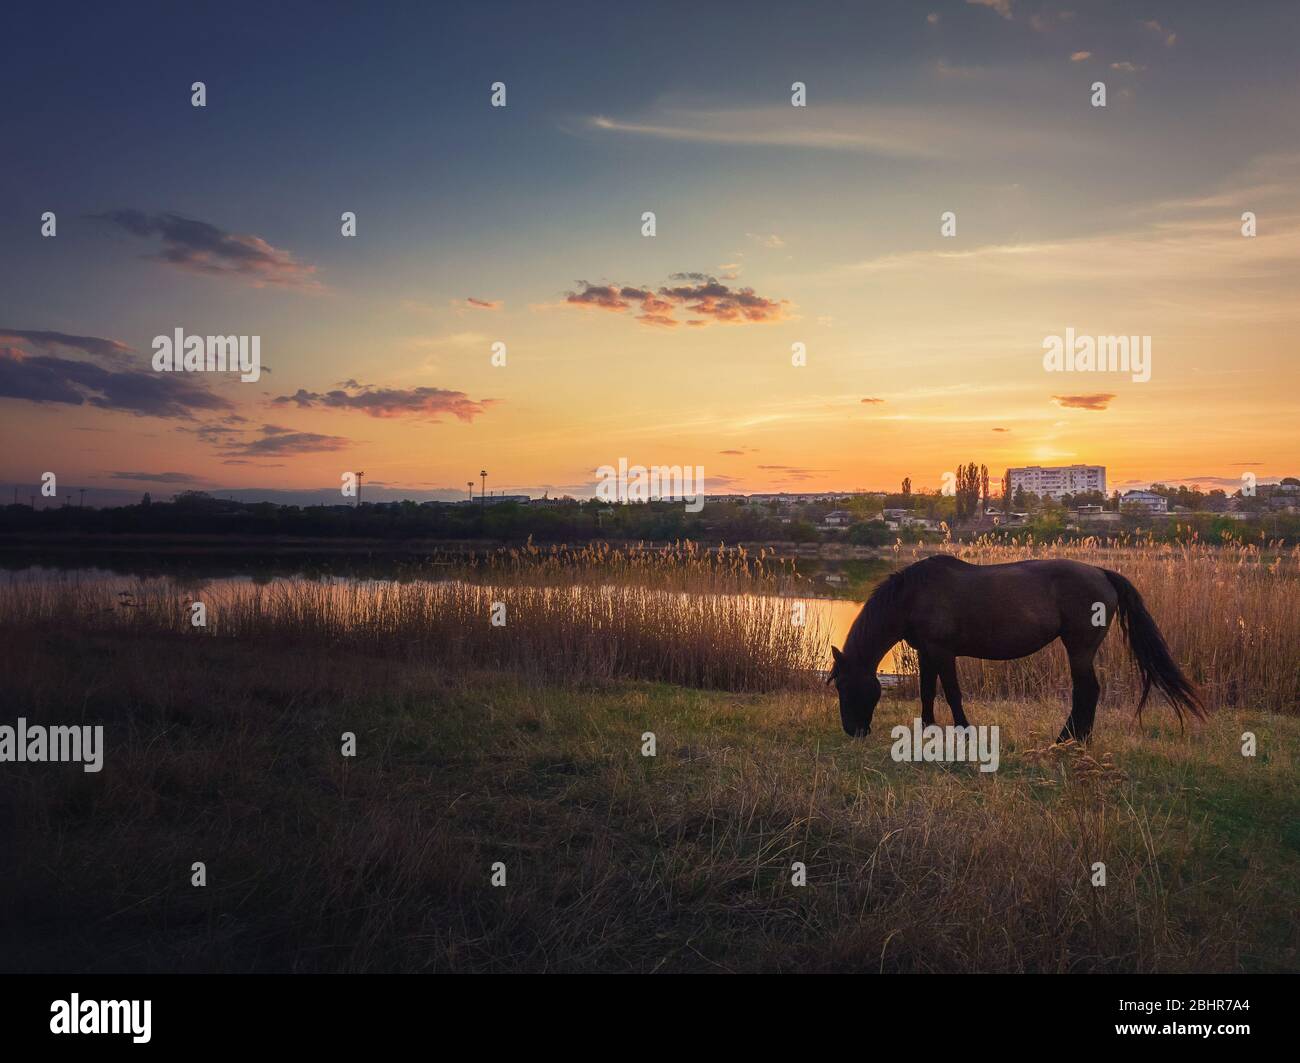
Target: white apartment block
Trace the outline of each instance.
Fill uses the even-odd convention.
[[[1098,491],[1104,496],[1106,492],[1106,475],[1104,466],[1073,465],[1054,467],[1031,466],[1007,469],[1012,498],[1020,488],[1044,498],[1060,499],[1063,494],[1076,494],[1087,491]]]

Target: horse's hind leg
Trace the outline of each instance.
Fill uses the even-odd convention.
[[[958,682],[955,656],[944,656],[937,661],[939,675],[942,681],[945,697],[951,709],[955,726],[960,727],[970,726],[962,708],[962,697]]]
[[[923,652],[919,656],[921,711],[921,721],[923,726],[928,726],[934,724],[934,705],[936,694],[938,675],[938,668],[931,656]]]
[[[1093,664],[1100,640],[1084,645],[1066,645],[1073,684],[1072,711],[1056,742],[1064,742],[1074,738],[1082,742],[1088,739],[1093,726],[1100,690]]]

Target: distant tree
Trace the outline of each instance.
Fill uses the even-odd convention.
[[[967,520],[973,515],[979,502],[982,486],[981,468],[972,463],[963,466],[959,464],[957,468],[954,513],[957,520]]]
[[[912,483],[909,477],[904,477],[901,484],[901,494],[906,498],[910,498],[912,491]]]
[[[892,543],[894,535],[882,519],[872,521],[855,523],[848,529],[847,538],[849,542],[856,545],[875,546],[882,546]]]
[[[806,520],[796,520],[789,527],[789,539],[800,544],[815,541],[819,538],[815,526]]]
[[[151,494],[147,491],[142,495],[141,506],[151,506]]]

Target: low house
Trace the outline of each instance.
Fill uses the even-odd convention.
[[[823,522],[825,526],[833,528],[846,528],[853,522],[854,516],[850,511],[842,510],[833,510],[824,517]]]
[[[1169,509],[1168,499],[1162,495],[1147,491],[1130,491],[1121,497],[1121,506],[1138,506],[1150,513],[1167,513]]]

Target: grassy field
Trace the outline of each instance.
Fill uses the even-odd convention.
[[[75,765],[5,765],[0,777],[5,873],[0,879],[0,965],[9,970],[600,971],[1295,971],[1300,940],[1300,717],[1226,709],[1183,736],[1165,710],[1151,710],[1139,731],[1122,696],[1104,696],[1092,745],[1048,748],[1066,713],[1065,703],[966,702],[972,722],[1002,725],[1001,769],[894,763],[887,730],[915,715],[915,702],[884,701],[869,739],[847,739],[825,688],[732,694],[623,679],[557,683],[445,667],[411,652],[376,654],[365,646],[11,624],[0,641],[7,721],[105,723],[109,743],[103,773],[85,774]],[[1239,738],[1246,729],[1258,735],[1259,756],[1242,757]],[[342,732],[356,732],[358,756],[340,756]],[[192,862],[207,864],[207,886],[190,885]],[[657,735],[657,757],[641,756],[643,732]],[[1091,886],[1093,862],[1106,863],[1107,885]],[[806,864],[807,885],[791,885],[792,862]],[[496,861],[506,864],[506,886],[489,885]]]

